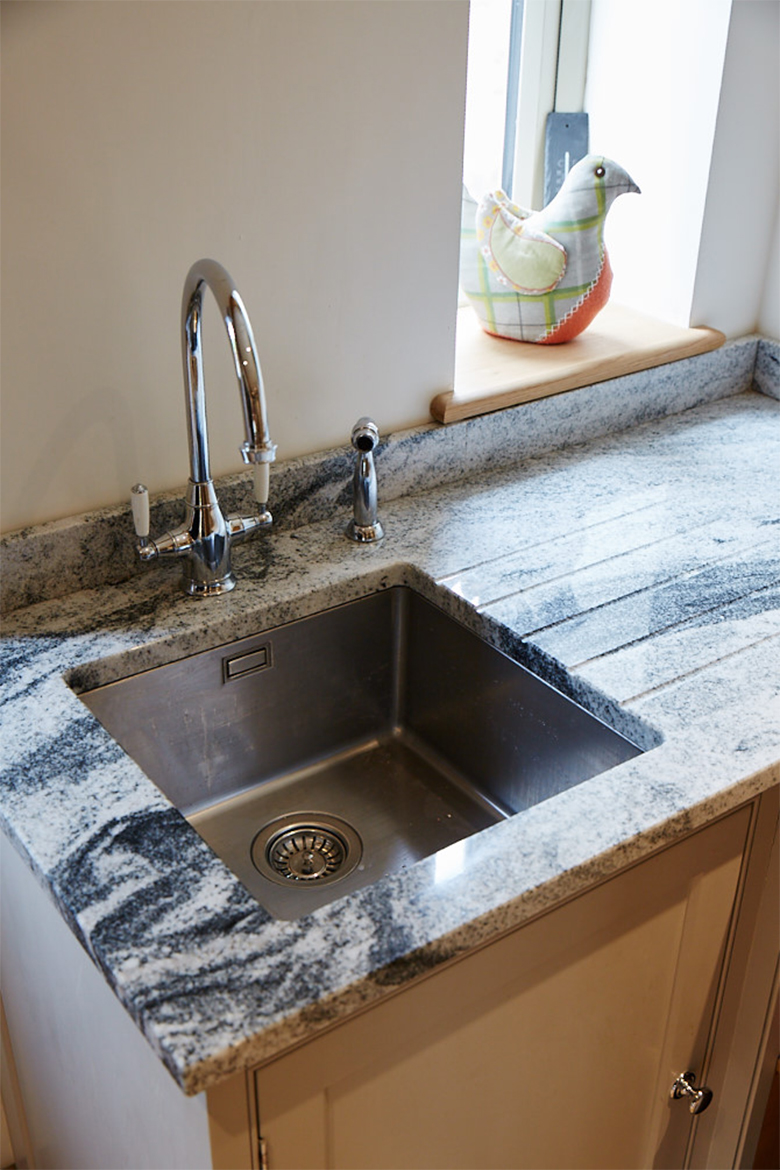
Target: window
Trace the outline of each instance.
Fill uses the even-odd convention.
[[[549,112],[581,113],[583,106],[587,61],[590,0],[471,0],[464,161],[464,184],[475,198],[500,186],[521,206],[539,208],[546,202],[544,186],[545,131]]]
[[[645,173],[652,179],[641,205],[612,209],[607,230],[610,258],[622,281],[616,305],[617,277],[609,304],[583,334],[562,346],[536,346],[493,338],[482,332],[468,304],[459,310],[454,389],[437,396],[430,408],[434,417],[445,422],[531,400],[718,347],[724,336],[712,329],[687,329],[698,247],[700,221],[703,214],[731,0],[589,0],[471,0],[463,185],[477,198],[501,186],[520,207],[543,208],[558,188],[545,190],[545,151],[548,114],[581,113],[587,101],[595,149],[620,162],[645,187]],[[588,142],[574,155],[559,138],[548,153],[548,176],[554,161],[562,182],[567,165],[588,151]],[[698,214],[684,217],[685,237],[681,244],[679,231],[658,232],[658,224],[679,225],[675,209],[682,193]],[[476,209],[464,199],[464,242]],[[663,103],[656,84],[659,75],[664,77]],[[625,209],[625,232],[616,231]],[[708,53],[697,51],[706,40]]]

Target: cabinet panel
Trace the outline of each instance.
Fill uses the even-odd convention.
[[[690,1167],[735,1166],[751,1168],[770,1090],[772,1073],[777,1055],[777,1034],[771,1031],[777,1003],[780,959],[780,844],[778,834],[779,791],[777,787],[764,792],[759,801],[760,812],[750,853],[750,866],[742,893],[733,944],[728,957],[728,978],[719,1008],[717,1029],[706,1079],[718,1103],[701,1116],[694,1127],[689,1161]]]
[[[254,1091],[253,1078],[241,1071],[207,1090],[207,1099],[212,1166],[212,1170],[253,1170],[257,1163],[257,1141],[256,1122],[253,1097]]]
[[[333,1086],[328,1093],[333,1135],[333,1166],[354,1168],[368,1164],[386,1167],[423,1166],[445,1170],[449,1167],[562,1166],[624,1167],[639,1164],[651,1101],[650,1092],[636,1092],[654,1079],[674,975],[673,956],[682,925],[682,909],[676,905],[650,919],[638,929],[599,942],[594,949],[562,969],[541,972],[506,1001],[388,1067],[377,1064]],[[631,987],[630,995],[615,994],[617,983]]]
[[[676,1146],[670,1146],[667,1066],[671,1059],[693,1069],[704,1057],[711,1013],[751,812],[745,808],[418,984],[257,1072],[260,1119],[271,1167],[395,1168],[522,1167],[627,1167],[652,1165],[660,1142],[668,1165],[680,1165],[691,1120],[684,1103],[673,1103],[682,1118]],[[312,1161],[300,1141],[300,1129],[319,1128],[318,1161]],[[290,1124],[303,1103],[308,1102],[306,1127]]]
[[[9,1032],[29,1140],[29,1164],[40,1170],[123,1170],[127,1169],[205,1170],[212,1165],[205,1096],[185,1097],[149,1046],[14,847],[0,834],[2,909],[2,988]],[[27,1161],[27,1151],[15,1149],[20,1165]]]

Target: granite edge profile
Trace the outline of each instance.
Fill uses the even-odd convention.
[[[765,337],[759,337],[754,375],[756,389],[768,396],[780,400],[780,341]]]

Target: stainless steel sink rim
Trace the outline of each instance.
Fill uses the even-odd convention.
[[[636,755],[639,748],[407,586],[396,587],[93,689],[80,697],[270,913],[292,920],[402,869]],[[282,847],[272,865],[266,850],[277,833]],[[296,841],[296,829],[314,834]]]
[[[253,864],[261,875],[279,884],[288,886],[293,883],[302,888],[308,885],[317,887],[344,879],[359,865],[363,850],[361,839],[355,828],[340,818],[322,812],[303,812],[275,818],[260,830],[253,839],[250,852]]]

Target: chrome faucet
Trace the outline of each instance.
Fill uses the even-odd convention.
[[[373,452],[379,441],[379,434],[377,426],[370,418],[365,417],[358,420],[352,430],[351,442],[357,453],[357,457],[353,477],[353,518],[347,526],[346,535],[355,542],[366,543],[380,540],[384,535],[383,527],[377,516],[377,480]]]
[[[150,540],[148,493],[142,483],[134,486],[131,497],[140,558],[144,561],[170,556],[183,558],[185,592],[193,596],[208,596],[232,591],[236,583],[231,566],[231,545],[273,522],[267,504],[269,489],[269,466],[275,457],[276,447],[269,437],[264,389],[251,325],[239,294],[228,272],[214,260],[203,259],[192,266],[185,280],[182,303],[183,359],[190,460],[190,477],[186,500],[186,513],[183,525],[155,540]],[[242,402],[246,438],[240,449],[244,462],[254,466],[254,484],[258,513],[247,517],[222,515],[210,470],[202,356],[201,323],[204,285],[210,287],[221,312],[231,346]]]

